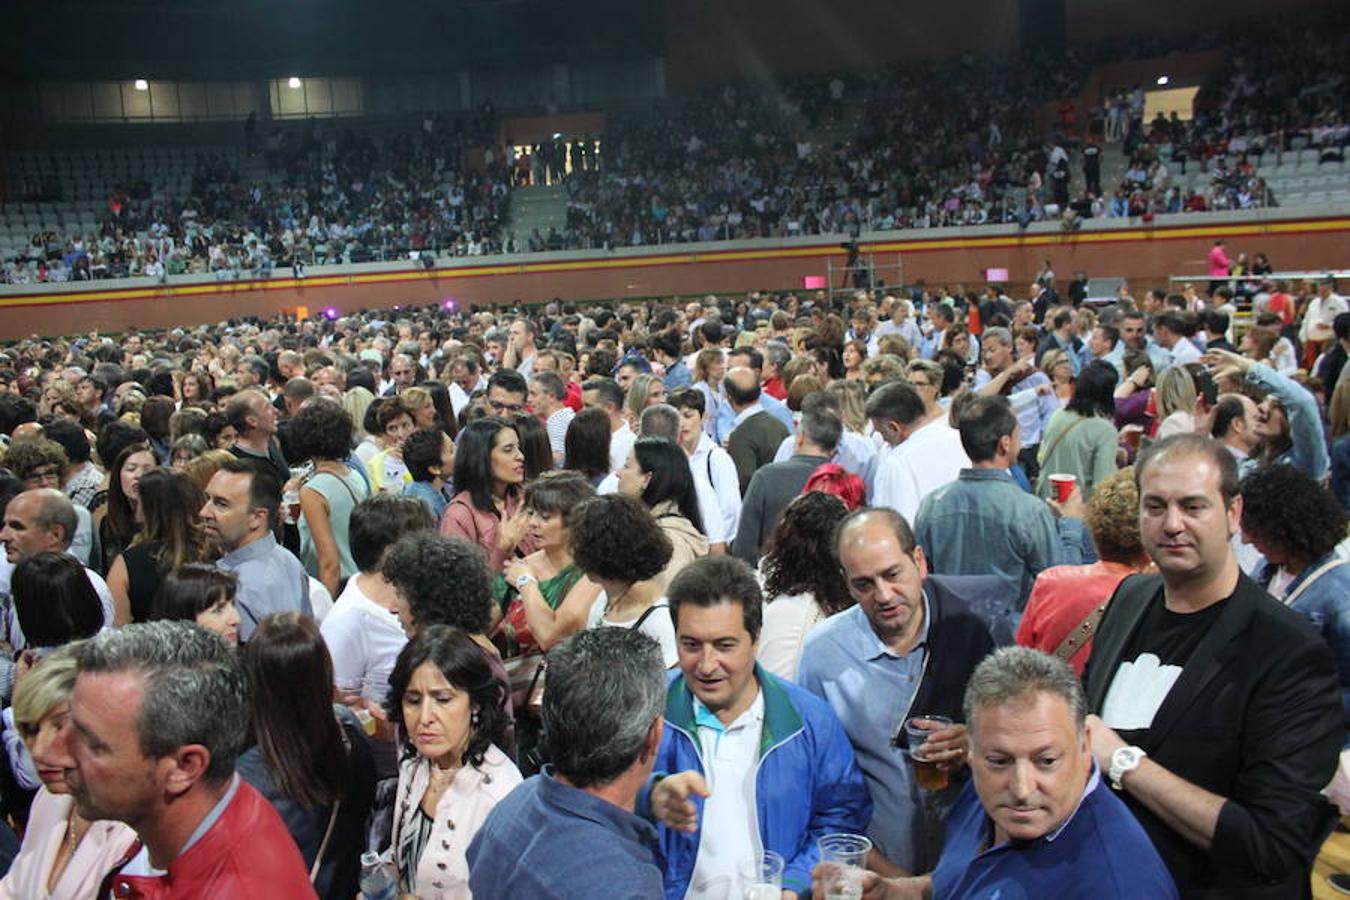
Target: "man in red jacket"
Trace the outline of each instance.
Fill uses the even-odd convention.
[[[78,653],[79,672],[70,702],[70,715],[57,741],[67,756],[65,776],[80,814],[89,820],[121,820],[136,830],[139,840],[104,882],[99,897],[136,898],[299,898],[315,896],[297,846],[271,804],[235,774],[235,763],[247,729],[248,711],[244,676],[236,652],[216,636],[190,623],[158,621],[105,631],[88,641]]]

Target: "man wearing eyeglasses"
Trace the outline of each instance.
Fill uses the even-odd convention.
[[[517,371],[510,369],[498,369],[489,379],[484,401],[487,409],[493,417],[510,417],[525,411],[528,386],[525,378]]]

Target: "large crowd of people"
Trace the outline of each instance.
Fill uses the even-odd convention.
[[[1338,811],[1323,795],[1350,740],[1350,365],[1350,311],[1333,278],[1252,289],[1226,279],[1089,306],[1048,264],[1024,297],[917,284],[898,290],[522,308],[372,310],[340,318],[241,320],[153,332],[24,339],[0,352],[0,603],[5,873],[0,896],[82,898],[113,896],[722,898],[832,896],[971,898],[1009,896],[1301,896]]]

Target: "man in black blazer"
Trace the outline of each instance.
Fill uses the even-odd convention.
[[[1241,573],[1229,545],[1242,513],[1236,465],[1229,450],[1209,439],[1188,433],[1149,446],[1136,463],[1142,542],[1161,574],[1128,577],[1117,589],[1098,628],[1085,676],[1093,751],[1101,769],[1145,826],[1185,897],[1282,898],[1310,896],[1309,872],[1337,812],[1319,793],[1334,773],[1343,739],[1337,673],[1330,650],[1312,628]]]

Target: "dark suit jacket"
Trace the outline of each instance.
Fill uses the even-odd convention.
[[[1309,896],[1309,870],[1337,812],[1319,793],[1335,772],[1342,741],[1341,711],[1336,666],[1327,644],[1300,616],[1279,603],[1244,575],[1162,704],[1140,746],[1161,766],[1195,785],[1226,798],[1209,852],[1189,843],[1123,790],[1122,797],[1141,821],[1171,871],[1183,897],[1293,898]],[[1162,602],[1160,575],[1134,575],[1122,581],[1098,627],[1084,677],[1090,711],[1099,713],[1128,643],[1150,605]]]
[[[798,495],[815,469],[829,462],[828,457],[799,454],[779,463],[771,463],[755,472],[743,499],[738,527],[731,549],[733,555],[755,566],[763,545],[776,528],[784,508]]]
[[[747,418],[729,434],[726,448],[736,466],[742,495],[746,494],[751,479],[757,470],[773,461],[779,447],[789,433],[785,425],[769,412],[761,410]]]

